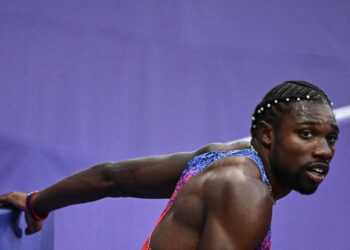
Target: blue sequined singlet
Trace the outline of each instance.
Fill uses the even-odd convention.
[[[231,151],[221,152],[209,152],[202,155],[197,156],[190,161],[187,165],[180,178],[176,186],[175,190],[170,199],[166,207],[158,220],[156,226],[161,222],[163,218],[167,213],[169,209],[175,200],[177,195],[184,185],[196,175],[205,169],[214,162],[229,156],[244,156],[249,158],[254,161],[257,165],[260,171],[262,177],[262,181],[270,188],[270,184],[263,166],[261,159],[256,152],[251,149],[247,149]],[[263,242],[254,250],[267,250],[271,249],[271,231],[270,228]],[[150,236],[143,246],[142,250],[151,249],[149,245],[150,243]]]

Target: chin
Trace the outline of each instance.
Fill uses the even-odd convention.
[[[293,188],[293,189],[303,195],[310,195],[316,192],[318,187],[319,186],[301,186]]]

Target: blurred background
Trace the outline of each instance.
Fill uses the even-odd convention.
[[[0,0],[0,193],[16,190],[29,191],[40,189],[68,175],[103,161],[118,161],[136,157],[194,150],[210,142],[225,142],[248,136],[253,109],[267,91],[284,80],[301,79],[312,82],[325,90],[337,109],[350,106],[350,46],[350,2],[345,0],[269,1],[183,1],[126,1],[104,0],[42,1]],[[347,230],[350,225],[349,170],[346,156],[349,145],[350,122],[346,119],[340,122],[341,134],[329,176],[316,194],[306,197],[293,193],[275,206],[272,227],[273,249],[296,250],[350,249],[350,241]],[[95,203],[69,207],[52,214],[54,232],[52,249],[140,249],[153,227],[167,200],[124,199],[106,199]]]

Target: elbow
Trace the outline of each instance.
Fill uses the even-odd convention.
[[[103,192],[109,197],[116,197],[121,196],[121,188],[119,187],[121,182],[119,181],[118,180],[118,176],[117,172],[120,167],[118,163],[108,162],[104,162],[96,165],[91,168],[94,171],[96,171],[100,185],[104,191]]]
[[[109,197],[135,197],[139,195],[141,190],[143,190],[144,177],[142,176],[142,172],[139,164],[132,162],[119,162],[115,163],[109,162],[105,162],[95,166],[99,173],[100,179],[103,184],[105,194]]]
[[[108,182],[112,180],[113,178],[113,169],[115,166],[115,164],[111,162],[103,162],[98,164],[93,167],[98,173],[103,181]]]

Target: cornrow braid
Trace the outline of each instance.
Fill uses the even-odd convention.
[[[331,106],[333,105],[325,93],[319,88],[313,84],[305,81],[299,80],[291,80],[278,85],[269,91],[264,97],[261,102],[257,105],[255,109],[252,117],[251,132],[251,137],[256,137],[257,133],[257,124],[263,120],[271,124],[275,127],[279,127],[281,115],[290,111],[290,103],[303,100],[308,100],[327,104]]]

